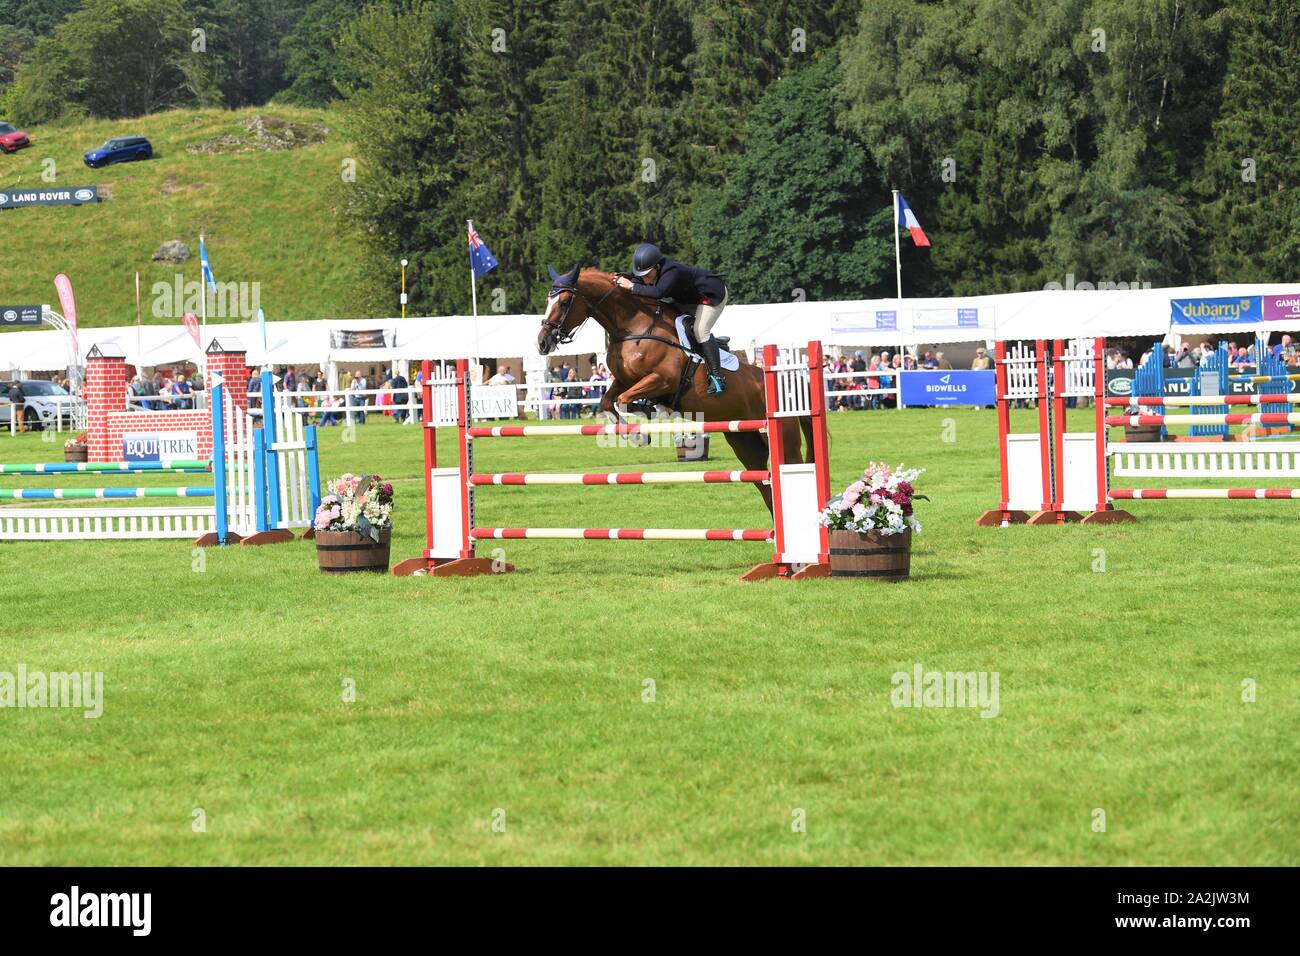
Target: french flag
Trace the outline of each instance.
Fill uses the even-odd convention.
[[[897,225],[907,228],[916,246],[923,247],[929,247],[930,243],[912,210],[900,192],[898,196],[898,220]]]

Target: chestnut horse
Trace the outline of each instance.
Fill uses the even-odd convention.
[[[538,338],[539,354],[550,354],[558,345],[569,342],[588,317],[598,322],[607,333],[607,366],[614,380],[601,401],[601,409],[616,422],[623,421],[614,404],[663,405],[710,422],[766,418],[763,370],[741,357],[738,371],[723,372],[727,387],[721,395],[707,394],[707,370],[703,362],[693,362],[680,344],[674,322],[679,311],[619,288],[613,274],[577,266],[564,276],[551,271],[552,285]],[[768,440],[761,432],[722,433],[746,470],[768,470]],[[780,419],[786,463],[801,463],[800,426],[810,455],[812,446],[811,420],[805,417]],[[757,485],[768,509],[773,509],[770,485]]]

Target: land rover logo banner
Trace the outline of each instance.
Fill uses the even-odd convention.
[[[40,326],[42,322],[42,307],[38,305],[0,305],[0,328],[4,328],[24,326]]]
[[[96,186],[87,186],[58,189],[16,189],[0,190],[0,209],[22,208],[30,206],[77,205],[99,201]]]

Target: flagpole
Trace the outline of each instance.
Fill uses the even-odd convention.
[[[902,329],[902,309],[901,262],[901,245],[899,231],[899,190],[893,188],[892,192],[893,202],[893,229],[895,238],[897,303],[895,314],[896,327]],[[896,408],[901,409],[901,372],[905,362],[904,354],[905,344],[900,341],[900,345],[898,353],[899,365],[899,372],[895,374],[894,386],[898,389],[896,395]]]
[[[901,276],[901,253],[899,231],[899,193],[898,189],[893,189],[893,221],[895,237],[896,265],[897,291],[897,297],[900,301],[902,297]]]
[[[471,278],[472,305],[474,332],[474,367],[479,368],[479,333],[477,319],[476,280],[473,262],[473,251],[470,247],[469,254],[469,259]],[[473,232],[472,221],[467,219],[467,236]]]
[[[200,266],[200,280],[202,301],[201,304],[201,326],[206,326],[207,284],[207,278],[201,261]],[[204,236],[200,233],[200,241],[201,249],[203,248]]]
[[[137,358],[142,357],[141,330],[141,312],[140,289],[140,280],[139,271],[135,272],[135,290],[137,321]]]

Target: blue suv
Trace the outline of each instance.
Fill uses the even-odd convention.
[[[152,158],[153,153],[151,144],[146,137],[120,137],[110,139],[103,145],[84,154],[84,162],[89,167],[94,168],[115,163],[139,160],[146,160]]]

